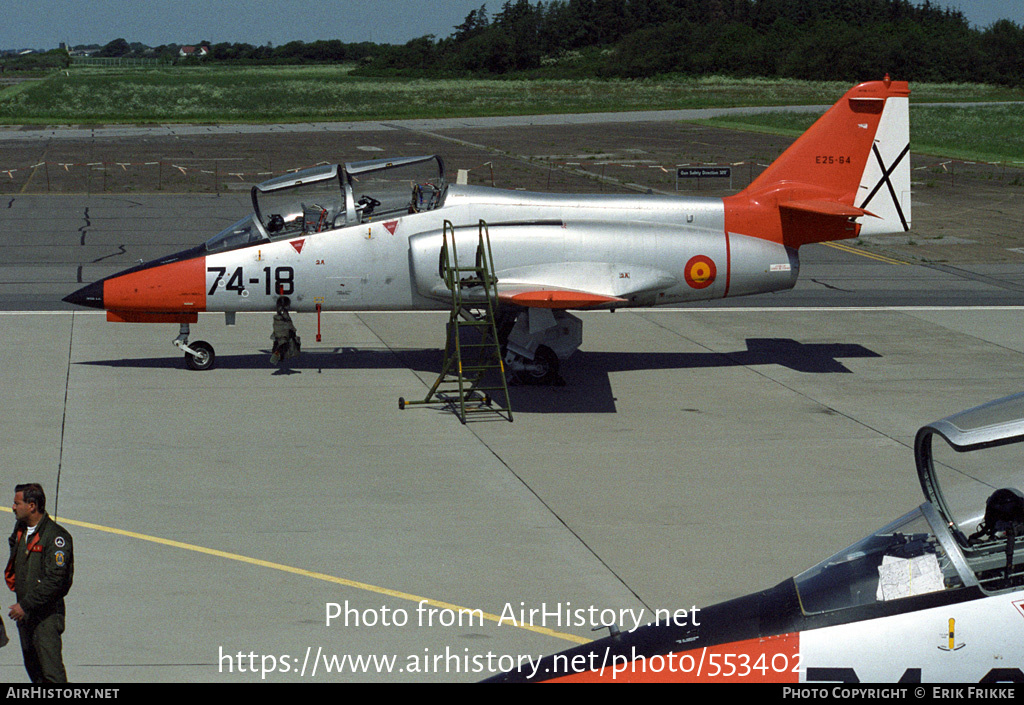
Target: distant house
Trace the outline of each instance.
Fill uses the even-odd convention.
[[[179,57],[186,58],[190,57],[199,58],[203,58],[209,54],[209,47],[204,45],[199,47],[191,46],[184,46],[179,49]]]

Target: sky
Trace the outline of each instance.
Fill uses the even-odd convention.
[[[431,33],[439,38],[447,37],[469,12],[485,3],[490,16],[500,10],[503,0],[260,0],[0,0],[0,49],[55,49],[60,42],[102,45],[119,38],[152,46],[172,43],[189,44],[201,41],[281,45],[294,40],[309,42],[321,39],[339,39],[345,42],[402,43]],[[1004,17],[1024,27],[1024,2],[1017,0],[932,0],[933,4],[960,9],[972,25],[983,28]]]

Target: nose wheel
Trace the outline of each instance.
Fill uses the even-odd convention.
[[[178,337],[172,341],[173,345],[184,352],[186,366],[190,369],[199,371],[211,369],[214,365],[216,357],[213,346],[204,341],[196,341],[190,344],[188,340],[189,330],[189,324],[181,323]]]
[[[216,357],[212,345],[204,341],[195,341],[187,346],[192,351],[186,351],[184,356],[187,367],[192,370],[201,371],[211,369],[214,365]]]

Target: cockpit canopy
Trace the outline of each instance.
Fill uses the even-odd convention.
[[[1024,584],[1024,444],[1024,394],[1018,394],[965,411],[920,428],[915,443],[917,470],[927,502],[905,516],[794,578],[804,613],[818,613],[974,585],[987,592],[999,592]]]
[[[251,191],[254,214],[242,219],[209,240],[206,244],[207,251],[225,250],[266,241],[309,233],[314,233],[432,209],[440,206],[445,190],[444,164],[438,155],[375,160],[318,166],[283,175],[254,186]]]
[[[1024,394],[1017,394],[958,413],[919,429],[915,443],[915,452],[919,477],[925,496],[937,509],[984,587],[994,587],[1014,579],[1005,575],[1009,557],[1015,576],[1024,576],[1024,554],[1024,444]],[[1000,517],[997,505],[1009,503]]]

